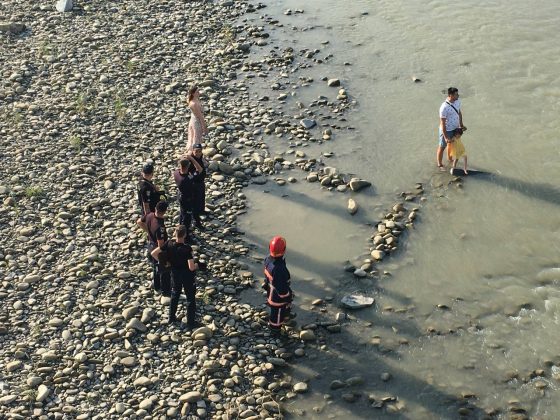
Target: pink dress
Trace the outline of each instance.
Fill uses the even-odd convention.
[[[191,117],[189,123],[188,129],[188,133],[187,150],[191,150],[194,144],[202,143],[203,133],[202,124],[199,120],[195,115],[194,112],[191,112]]]

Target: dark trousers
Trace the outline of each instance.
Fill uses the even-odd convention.
[[[200,216],[204,214],[205,206],[205,186],[204,182],[200,183],[196,183],[193,185],[194,195],[193,206],[192,206],[194,221],[198,224],[202,223],[201,222]]]
[[[291,311],[291,304],[286,304],[282,306],[274,306],[270,305],[270,310],[269,327],[273,330],[279,330],[286,319],[289,318]]]
[[[160,291],[164,296],[169,296],[171,292],[171,280],[169,271],[163,269],[157,261],[150,255],[151,251],[156,248],[152,245],[148,247],[148,259],[152,266],[152,273],[153,277],[152,282],[152,286],[156,291]]]
[[[176,320],[176,313],[180,296],[183,290],[186,296],[187,302],[187,321],[188,325],[194,325],[195,321],[196,304],[195,301],[196,287],[194,277],[193,275],[189,275],[184,271],[182,272],[172,272],[172,287],[170,307],[169,320]]]
[[[181,225],[185,225],[187,229],[187,231],[190,231],[191,227],[192,219],[192,203],[190,203],[180,202],[179,224]]]

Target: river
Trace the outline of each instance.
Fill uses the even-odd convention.
[[[376,305],[351,314],[339,336],[331,335],[328,346],[310,348],[308,360],[299,362],[291,373],[300,379],[309,380],[311,390],[307,397],[288,404],[290,413],[306,412],[309,418],[377,418],[401,416],[405,418],[481,418],[487,413],[502,419],[515,414],[554,419],[560,417],[560,329],[560,274],[549,269],[560,266],[560,160],[559,133],[560,66],[557,30],[560,25],[560,3],[553,1],[398,1],[272,0],[252,18],[257,25],[265,13],[282,23],[270,35],[276,45],[321,50],[316,56],[329,59],[299,71],[292,77],[313,77],[312,86],[294,89],[295,99],[307,103],[323,94],[334,100],[337,89],[327,88],[321,77],[339,78],[356,104],[343,124],[355,130],[335,130],[334,140],[303,149],[309,156],[328,151],[335,153],[325,163],[373,182],[371,190],[354,195],[361,209],[352,217],[345,210],[349,195],[326,191],[304,181],[282,187],[274,185],[252,186],[247,191],[251,210],[239,224],[264,255],[268,238],[277,233],[287,237],[288,259],[302,322],[314,320],[317,312],[310,303],[317,298],[334,297],[325,309],[336,314],[338,300],[344,293],[359,291],[376,297]],[[418,181],[427,187],[427,201],[413,204],[420,207],[419,220],[399,245],[399,250],[379,266],[392,274],[360,281],[343,271],[344,262],[367,259],[368,241],[375,223],[398,199],[399,192],[411,190]],[[459,87],[467,133],[463,138],[471,167],[485,173],[464,178],[460,189],[435,167],[438,110],[448,86]],[[328,389],[331,381],[361,375],[365,383],[340,390]],[[397,396],[400,403],[389,402],[379,409],[370,405],[384,396]],[[278,153],[289,149],[285,139],[271,146]],[[286,102],[287,113],[297,114],[296,100]],[[356,402],[345,402],[344,393],[354,395]]]

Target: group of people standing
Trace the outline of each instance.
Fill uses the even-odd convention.
[[[144,165],[138,187],[138,198],[141,216],[136,223],[148,234],[148,259],[152,267],[152,286],[155,291],[171,298],[168,322],[172,324],[178,322],[176,314],[181,293],[185,293],[187,300],[186,316],[188,330],[197,327],[195,298],[196,292],[195,271],[206,269],[205,264],[195,261],[191,246],[193,229],[205,230],[202,220],[205,213],[205,181],[208,164],[202,153],[203,148],[202,139],[208,132],[198,88],[194,86],[188,91],[187,104],[191,111],[191,117],[188,128],[187,152],[178,160],[178,168],[171,174],[177,189],[177,201],[179,205],[179,224],[175,229],[174,238],[169,240],[165,222],[169,206],[165,192],[161,191],[153,182],[154,166],[151,162]],[[269,325],[273,332],[279,332],[283,324],[288,320],[293,297],[290,285],[290,275],[285,263],[284,256],[287,241],[281,237],[275,237],[270,243],[270,254],[265,261],[265,282],[263,286],[267,293],[267,303],[271,309]]]

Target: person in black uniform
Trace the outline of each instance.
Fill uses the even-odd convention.
[[[269,245],[270,255],[265,258],[264,265],[265,280],[262,287],[267,293],[267,303],[270,307],[270,311],[269,326],[272,332],[279,333],[283,324],[289,319],[291,311],[291,305],[293,298],[290,281],[290,274],[286,266],[284,255],[286,248],[286,243],[285,239],[279,236],[275,236],[271,241]]]
[[[154,184],[152,180],[153,179],[154,167],[152,163],[147,163],[143,166],[142,171],[141,178],[138,185],[138,199],[141,210],[141,215],[144,216],[151,212],[155,212],[155,207],[160,200],[161,193]]]
[[[193,182],[193,201],[192,212],[196,227],[200,230],[205,230],[201,220],[201,215],[203,215],[205,210],[205,185],[206,169],[208,165],[207,161],[204,158],[202,152],[202,144],[198,143],[193,146],[193,157],[202,169],[199,171],[196,166],[192,165],[190,166],[189,171],[193,176],[192,180]]]
[[[198,264],[194,261],[191,247],[185,243],[187,235],[187,228],[183,225],[179,225],[175,231],[175,240],[171,240],[167,241],[159,247],[153,250],[152,257],[162,263],[166,262],[170,267],[171,271],[172,287],[171,299],[169,313],[169,324],[177,322],[176,313],[179,299],[183,289],[187,299],[187,325],[189,329],[196,327],[195,316],[196,309],[195,296],[196,292],[195,279],[195,272],[198,268]]]
[[[202,169],[198,163],[194,159],[192,155],[188,154],[179,160],[179,168],[173,172],[173,177],[178,190],[178,199],[180,207],[179,224],[183,225],[190,229],[192,218],[192,212],[194,199],[193,176],[189,171],[189,168],[192,164],[196,170],[201,171]]]
[[[155,212],[151,212],[137,220],[137,224],[148,234],[148,259],[152,265],[153,279],[153,287],[156,291],[160,291],[165,296],[170,296],[171,290],[170,273],[152,257],[151,253],[154,249],[163,245],[168,238],[165,226],[165,215],[168,208],[168,202],[161,201],[156,205]]]

